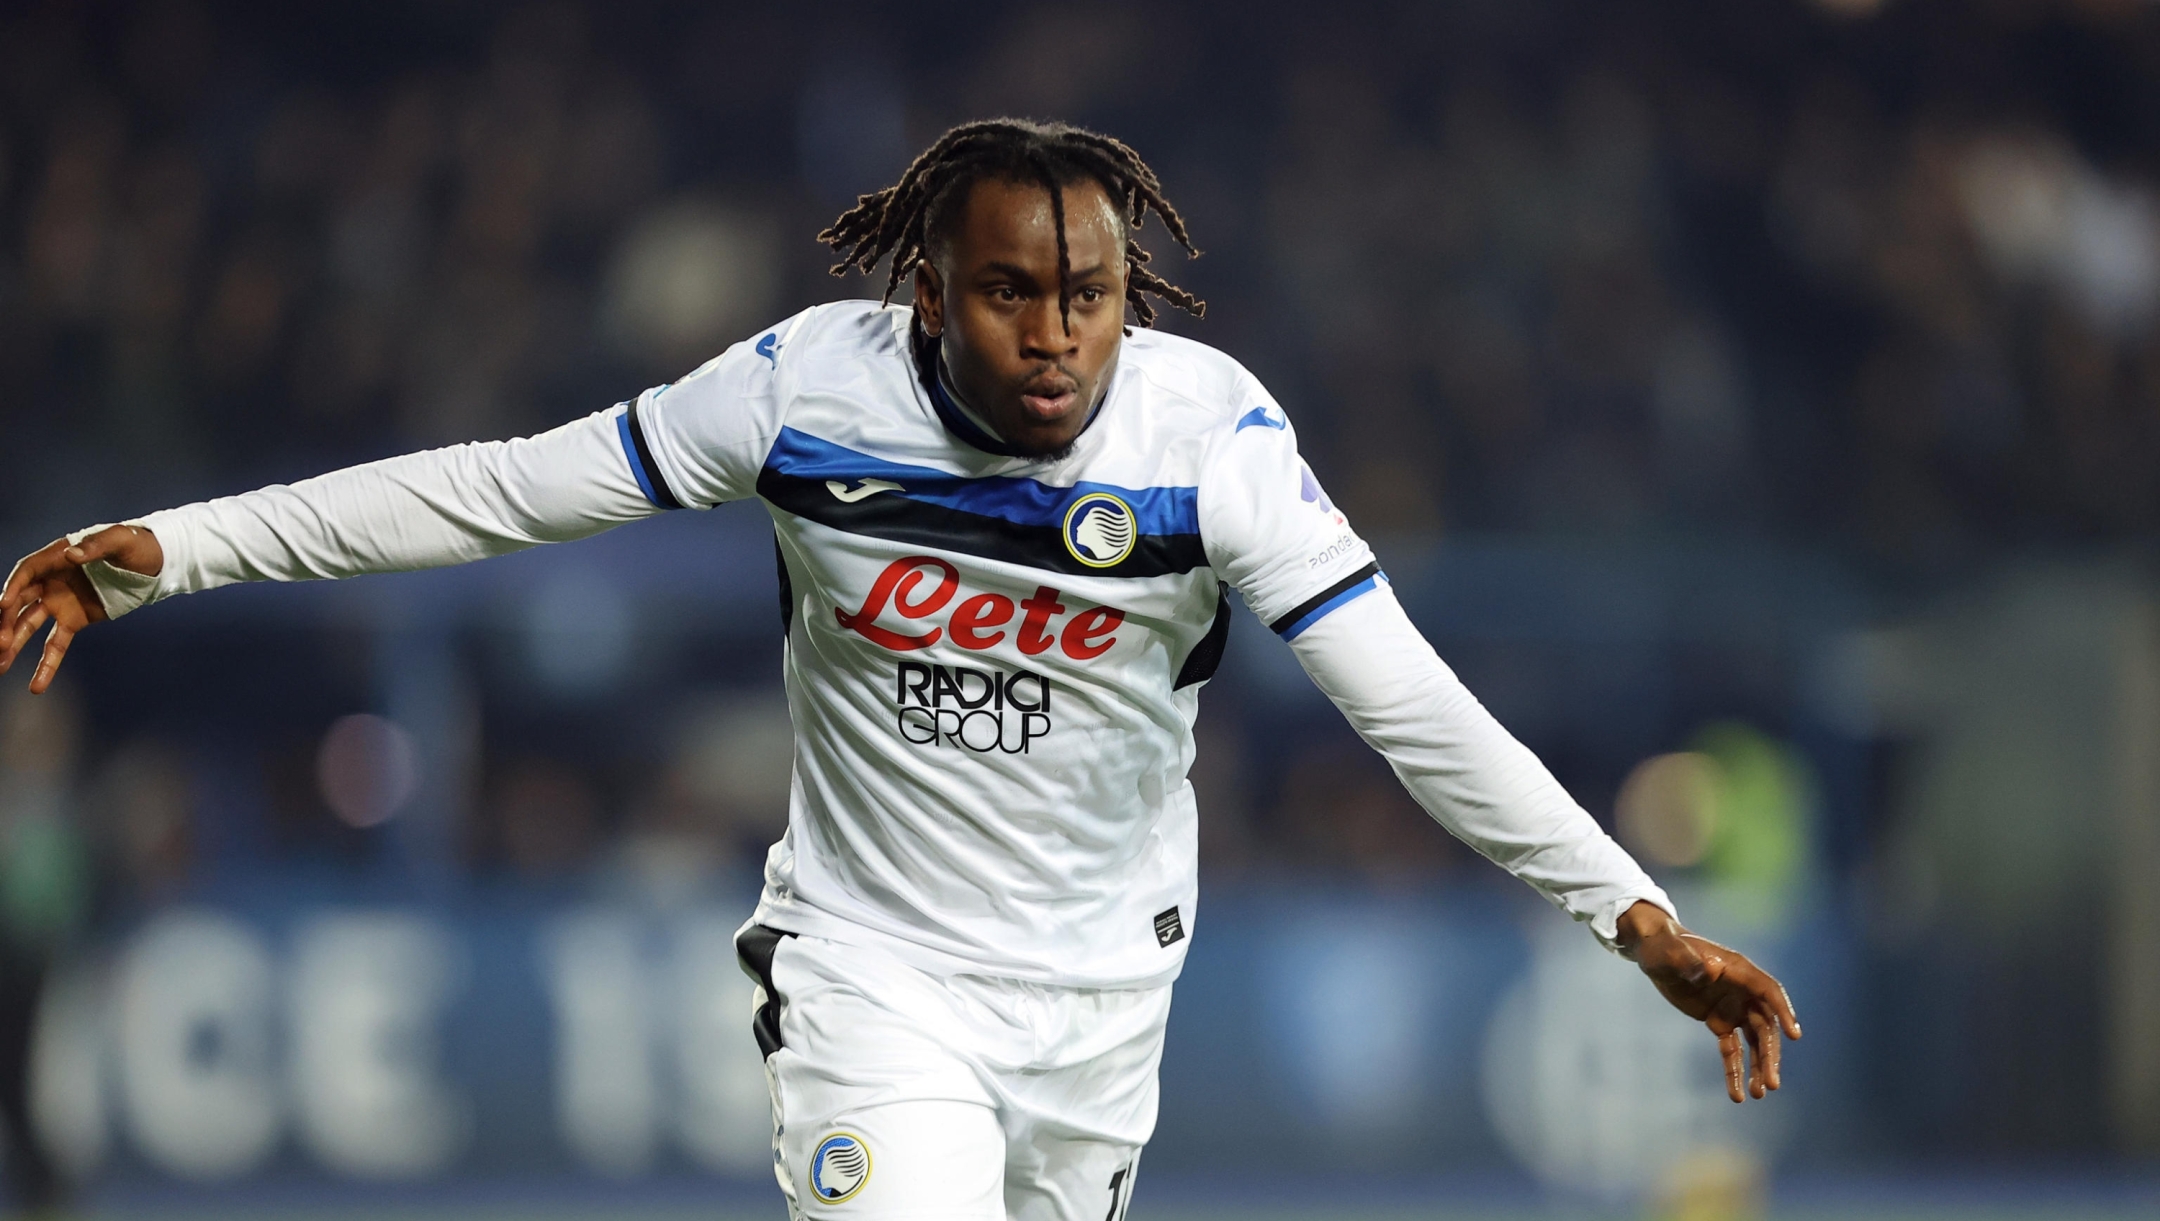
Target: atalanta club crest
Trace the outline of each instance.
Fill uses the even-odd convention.
[[[871,1159],[866,1145],[859,1136],[837,1131],[825,1138],[818,1146],[813,1156],[809,1176],[813,1195],[824,1203],[838,1204],[852,1198],[861,1191],[871,1174]]]
[[[1063,521],[1063,537],[1069,552],[1083,564],[1098,568],[1112,567],[1130,555],[1139,538],[1135,513],[1123,500],[1112,494],[1097,492],[1081,496],[1069,506]]]

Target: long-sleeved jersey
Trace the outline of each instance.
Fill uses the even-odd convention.
[[[1087,987],[1146,986],[1175,977],[1195,922],[1197,809],[1188,780],[1199,694],[1223,654],[1234,592],[1278,634],[1424,806],[1452,831],[1611,941],[1618,914],[1639,898],[1670,907],[1665,895],[1469,694],[1406,619],[1373,556],[1300,459],[1293,427],[1261,385],[1232,359],[1190,340],[1140,330],[1125,341],[1101,404],[1070,454],[1054,461],[1013,455],[915,366],[906,308],[846,301],[810,310],[727,351],[683,380],[539,436],[413,454],[138,519],[160,537],[167,563],[154,580],[102,568],[95,576],[112,610],[239,580],[320,578],[448,564],[581,536],[662,511],[760,498],[776,526],[786,627],[785,677],[796,742],[789,828],[769,854],[758,922],[843,942],[874,942],[925,968]]]

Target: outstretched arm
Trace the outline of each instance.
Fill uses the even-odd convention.
[[[314,478],[151,514],[116,527],[95,527],[56,541],[20,561],[0,591],[0,673],[4,673],[39,628],[53,625],[31,688],[43,692],[77,631],[153,601],[242,581],[320,579],[442,566],[581,537],[669,508],[712,505],[754,494],[757,473],[781,425],[775,378],[791,337],[813,310],[731,348],[677,383],[648,390],[637,399],[533,437],[453,446],[352,467]]]
[[[445,566],[517,551],[537,544],[581,538],[658,511],[636,483],[618,438],[618,407],[528,438],[460,445],[390,458],[301,481],[152,514],[138,522],[157,535],[167,560],[150,600],[242,581],[323,579]]]
[[[443,566],[586,536],[659,510],[638,483],[620,440],[623,408],[615,408],[526,439],[460,445],[383,460],[300,481],[150,514],[133,522],[58,539],[18,562],[0,593],[0,673],[4,673],[39,629],[52,623],[31,690],[46,690],[76,632],[154,600],[242,581],[318,579]]]
[[[1290,642],[1302,665],[1368,743],[1382,754],[1414,797],[1449,830],[1589,926],[1600,940],[1637,962],[1666,999],[1717,1035],[1733,1102],[1779,1088],[1780,1032],[1797,1039],[1801,1030],[1782,986],[1741,954],[1686,932],[1664,893],[1562,788],[1530,751],[1514,739],[1466,688],[1418,632],[1386,585],[1380,584],[1304,627]],[[1743,1087],[1743,1037],[1754,1055]]]
[[[1569,796],[1531,751],[1514,739],[1441,660],[1405,614],[1389,586],[1377,586],[1314,622],[1290,642],[1301,664],[1367,742],[1384,756],[1411,794],[1448,830],[1581,921],[1608,947],[1619,944],[1618,918],[1640,900],[1671,912],[1671,901],[1630,856]]]
[[[1800,1029],[1781,986],[1743,956],[1685,932],[1663,892],[1466,689],[1409,621],[1368,548],[1296,453],[1295,429],[1258,383],[1240,371],[1230,389],[1225,425],[1212,441],[1197,494],[1198,526],[1213,568],[1241,591],[1251,609],[1292,646],[1303,667],[1367,742],[1380,752],[1419,803],[1454,834],[1590,927],[1603,943],[1638,962],[1667,999],[1718,1035],[1733,1101],[1778,1087],[1779,1029],[1797,1039]],[[1742,1091],[1741,1037],[1755,1049],[1754,1070]]]

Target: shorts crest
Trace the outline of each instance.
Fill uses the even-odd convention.
[[[821,1141],[812,1157],[809,1176],[813,1195],[823,1203],[838,1204],[852,1198],[862,1190],[871,1175],[872,1165],[869,1150],[860,1136],[845,1132],[834,1132]]]

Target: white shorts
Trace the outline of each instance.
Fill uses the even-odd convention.
[[[750,925],[737,936],[743,966],[758,983],[753,1024],[765,1057],[773,1104],[775,1169],[795,1221],[870,1219],[942,1221],[1123,1221],[1140,1152],[1157,1120],[1159,1062],[1172,989],[1112,990],[1073,989],[976,976],[941,977],[910,966],[884,951]]]

